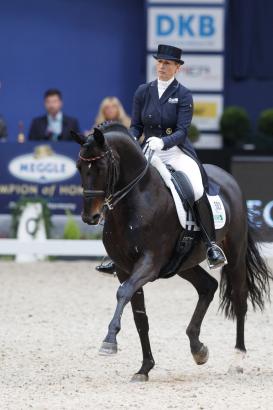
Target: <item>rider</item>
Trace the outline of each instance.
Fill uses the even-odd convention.
[[[174,78],[184,63],[181,59],[182,49],[167,45],[159,45],[157,53],[154,57],[157,61],[156,66],[158,79],[147,84],[140,85],[136,91],[133,102],[132,120],[130,130],[132,135],[138,140],[144,132],[145,140],[150,149],[154,150],[164,163],[172,166],[175,170],[185,172],[193,188],[195,198],[194,213],[201,230],[203,239],[207,249],[207,258],[210,268],[217,268],[222,266],[227,262],[222,250],[215,242],[215,232],[214,221],[209,201],[205,192],[200,167],[196,153],[188,137],[188,130],[191,123],[193,111],[193,102],[191,92]],[[203,180],[207,183],[205,176]]]

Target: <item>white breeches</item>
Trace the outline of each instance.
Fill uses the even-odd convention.
[[[192,186],[194,193],[195,201],[201,198],[204,192],[204,190],[201,173],[199,167],[194,159],[193,159],[182,151],[176,146],[169,149],[170,150],[156,152],[154,155],[156,155],[161,159],[164,164],[168,164],[172,166],[176,171],[180,171],[184,172],[187,176]]]

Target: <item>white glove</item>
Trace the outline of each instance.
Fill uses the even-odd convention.
[[[147,141],[149,148],[154,151],[159,151],[163,149],[164,145],[164,143],[162,139],[157,137],[150,137]]]

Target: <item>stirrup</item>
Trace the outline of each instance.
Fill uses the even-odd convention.
[[[210,269],[217,269],[222,267],[228,264],[228,262],[225,254],[221,247],[219,246],[214,242],[212,242],[210,247],[207,250],[206,254],[206,258],[208,265]],[[208,253],[211,248],[217,249],[221,254],[223,258],[222,257],[222,261],[218,261],[220,262],[215,264],[209,262],[211,261],[209,259]]]

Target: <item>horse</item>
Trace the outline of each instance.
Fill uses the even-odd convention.
[[[81,178],[83,190],[83,204],[82,219],[86,224],[97,225],[104,216],[103,242],[107,252],[116,265],[117,276],[120,283],[117,292],[117,306],[100,350],[100,354],[109,355],[117,353],[117,335],[121,328],[121,318],[126,303],[131,302],[134,320],[139,336],[142,349],[142,365],[138,372],[133,375],[132,381],[147,381],[149,372],[155,365],[149,339],[149,324],[145,306],[143,286],[159,278],[163,267],[170,261],[176,244],[183,228],[179,222],[173,199],[158,171],[147,160],[140,146],[130,135],[127,129],[118,123],[108,123],[94,129],[88,137],[73,133],[73,138],[81,146],[77,165]],[[272,274],[261,256],[255,237],[255,229],[250,223],[244,198],[238,184],[232,176],[222,169],[213,165],[204,165],[207,174],[212,181],[220,186],[220,194],[227,216],[225,226],[216,232],[216,242],[223,247],[228,263],[222,268],[220,284],[220,309],[224,310],[226,317],[237,318],[235,352],[243,357],[246,351],[244,336],[245,317],[248,297],[254,307],[263,310],[266,298],[271,297],[269,284]],[[199,265],[206,258],[206,249],[199,233],[192,249],[177,270],[176,275],[192,283],[198,294],[197,305],[186,331],[188,337],[193,358],[198,365],[206,364],[209,356],[208,348],[199,339],[201,324],[218,287],[218,281]],[[237,365],[236,370],[241,371],[241,367]]]

